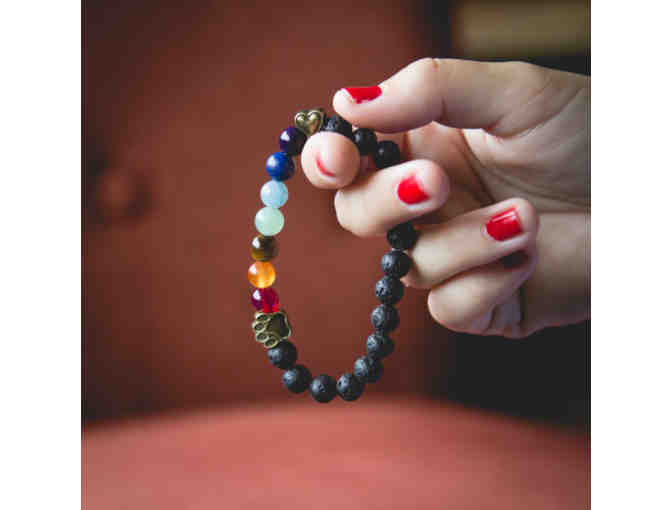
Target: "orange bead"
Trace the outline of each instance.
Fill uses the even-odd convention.
[[[265,288],[269,287],[274,283],[276,276],[275,270],[272,264],[268,262],[262,262],[258,261],[251,265],[248,271],[248,279],[253,286],[259,288]]]

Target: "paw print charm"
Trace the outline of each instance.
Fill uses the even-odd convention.
[[[288,318],[285,312],[281,310],[273,313],[255,312],[254,319],[252,326],[256,341],[261,343],[267,348],[273,348],[280,342],[288,339],[291,335],[291,329]]]

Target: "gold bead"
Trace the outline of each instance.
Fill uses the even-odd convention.
[[[308,137],[319,131],[323,124],[327,113],[321,108],[315,108],[308,110],[303,110],[297,113],[294,119],[296,127],[304,133]]]
[[[273,266],[270,262],[265,262],[257,261],[251,265],[248,271],[248,279],[253,286],[257,288],[265,288],[269,287],[274,283],[276,276],[275,270]]]
[[[252,328],[256,341],[261,343],[267,348],[273,348],[280,342],[286,340],[291,336],[292,332],[288,317],[284,309],[277,312],[271,313],[267,313],[259,311],[255,313]]]

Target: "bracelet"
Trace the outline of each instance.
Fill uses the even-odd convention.
[[[267,356],[273,365],[283,370],[282,383],[292,393],[301,393],[308,389],[315,401],[322,403],[330,402],[337,394],[345,401],[354,401],[362,395],[366,384],[378,381],[383,373],[382,359],[392,353],[394,345],[388,334],[399,326],[399,314],[394,306],[404,295],[404,286],[400,280],[411,268],[411,258],[403,251],[413,247],[419,235],[411,223],[401,223],[387,232],[387,240],[393,249],[382,256],[381,265],[384,275],[375,285],[375,295],[381,303],[371,312],[371,322],[375,330],[366,340],[366,354],[355,361],[352,373],[345,373],[336,382],[328,375],[323,374],[314,378],[304,365],[296,364],[298,356],[297,349],[289,340],[292,332],[287,313],[279,308],[279,298],[272,286],[276,277],[275,269],[269,261],[278,255],[278,245],[275,236],[284,228],[284,217],[280,209],[288,200],[289,192],[284,182],[293,176],[296,167],[291,157],[299,156],[308,137],[321,130],[339,133],[354,142],[362,156],[370,155],[376,167],[382,169],[402,162],[399,147],[392,141],[379,141],[372,130],[363,127],[353,131],[349,122],[337,115],[328,117],[322,108],[299,111],[294,118],[295,126],[290,126],[281,133],[279,141],[280,149],[267,159],[266,170],[271,179],[262,186],[260,194],[264,207],[257,212],[254,222],[259,234],[252,241],[250,252],[255,261],[249,268],[248,279],[255,288],[250,300],[256,311],[252,327],[255,339],[268,349]]]

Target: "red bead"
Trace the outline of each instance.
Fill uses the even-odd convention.
[[[265,313],[272,313],[278,311],[279,299],[277,294],[271,287],[267,288],[255,289],[251,297],[251,303],[256,309]]]

